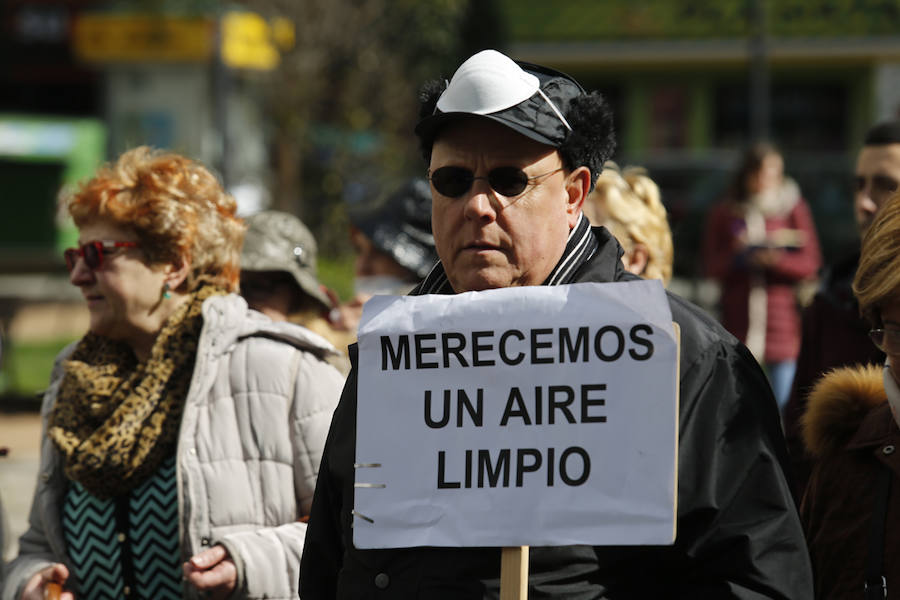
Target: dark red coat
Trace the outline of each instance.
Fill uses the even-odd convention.
[[[800,345],[800,320],[795,289],[799,282],[814,277],[821,265],[820,249],[811,212],[803,198],[797,200],[792,209],[784,215],[765,217],[766,233],[787,229],[804,231],[805,243],[794,249],[784,251],[776,264],[766,269],[764,274],[767,296],[765,362],[778,362],[796,359]],[[721,283],[721,321],[727,330],[746,343],[749,320],[749,298],[751,287],[751,268],[748,264],[745,247],[739,240],[746,230],[744,219],[732,201],[724,201],[715,206],[707,220],[704,244],[704,258],[707,275]]]

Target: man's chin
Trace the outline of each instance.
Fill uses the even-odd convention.
[[[480,291],[511,286],[510,278],[508,273],[499,272],[496,269],[489,268],[470,271],[457,278],[448,274],[448,277],[455,292],[459,293],[471,291]]]

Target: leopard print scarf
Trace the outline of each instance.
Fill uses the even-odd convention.
[[[185,400],[193,371],[202,323],[201,305],[206,298],[225,291],[207,285],[196,292],[167,320],[157,337],[147,361],[139,364],[130,348],[123,343],[89,333],[79,343],[64,367],[64,373],[56,404],[49,418],[48,435],[64,455],[66,476],[82,485],[97,498],[110,498],[126,494],[154,474],[163,460],[174,453]]]

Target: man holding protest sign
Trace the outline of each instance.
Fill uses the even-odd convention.
[[[353,367],[332,424],[321,465],[301,567],[301,598],[484,598],[498,595],[501,545],[531,544],[529,598],[812,598],[809,557],[782,467],[786,457],[775,402],[762,372],[749,352],[698,308],[626,273],[621,262],[622,248],[604,228],[592,229],[580,209],[614,144],[610,111],[599,93],[586,93],[576,81],[551,69],[513,61],[496,51],[483,51],[463,63],[449,83],[427,87],[417,131],[429,170],[433,199],[433,229],[440,261],[408,298],[374,300],[366,307],[358,348],[350,348]],[[473,505],[491,504],[487,520],[507,524],[529,501],[495,506],[490,498],[540,485],[532,527],[486,535],[466,531],[450,505],[486,488]],[[449,431],[443,444],[499,424],[534,444],[461,445],[459,450],[425,450],[403,414],[432,437]],[[393,498],[394,515],[384,517],[371,498],[386,497],[404,483],[388,474],[398,459],[411,480],[426,472],[432,500]],[[678,384],[655,397],[652,373],[669,373]],[[418,381],[417,403],[398,409],[394,397]],[[589,447],[593,437],[614,439],[620,451],[606,454]],[[377,437],[402,450],[398,457],[372,453]],[[590,529],[594,521],[615,520],[593,537],[580,537],[577,528]],[[571,428],[571,442],[549,443],[559,427]],[[654,512],[640,490],[670,501]],[[656,429],[642,427],[658,413],[669,415]],[[568,512],[570,534],[552,535]],[[394,420],[395,429],[379,426],[379,412]],[[472,510],[472,529],[490,527]],[[393,522],[404,545],[387,539]],[[671,332],[671,320],[680,328],[680,344]],[[661,524],[648,534],[645,525],[655,518]],[[632,398],[616,392],[629,382]],[[617,488],[637,490],[631,497],[617,493]],[[646,454],[658,459],[647,469]]]

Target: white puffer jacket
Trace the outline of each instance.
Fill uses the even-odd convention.
[[[296,599],[298,595],[299,566],[307,525],[297,520],[309,512],[322,451],[332,415],[343,386],[343,377],[322,359],[335,352],[328,342],[306,329],[287,323],[276,323],[248,308],[242,297],[231,295],[210,297],[203,304],[204,323],[177,444],[177,467],[181,548],[184,559],[217,543],[225,546],[237,566],[238,582],[234,598]],[[62,361],[72,352],[73,344],[59,355],[41,408],[44,427],[39,478],[27,530],[19,541],[19,556],[8,565],[1,600],[17,600],[28,578],[53,562],[68,563],[60,515],[66,485],[61,455],[46,435],[47,418],[55,403],[62,376]],[[192,588],[185,587],[185,598],[193,597]]]

